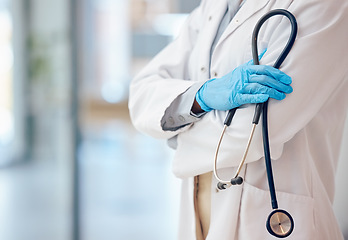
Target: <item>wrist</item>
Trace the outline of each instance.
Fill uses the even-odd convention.
[[[196,99],[195,99],[191,109],[191,112],[195,114],[200,114],[205,112],[198,103]]]
[[[206,105],[203,100],[202,100],[200,95],[198,91],[195,97],[195,100],[193,106],[194,106],[196,102],[196,111],[202,110],[200,111],[208,112],[212,110],[213,110],[213,109]]]

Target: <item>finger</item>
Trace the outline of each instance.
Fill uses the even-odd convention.
[[[282,100],[287,96],[282,92],[278,91],[275,89],[262,85],[258,83],[248,83],[250,84],[245,84],[241,90],[240,91],[241,94],[265,94],[269,96],[271,98],[273,98],[277,100]]]
[[[272,77],[285,84],[291,84],[292,82],[292,81],[291,77],[286,74],[278,69],[275,68],[270,66],[264,65],[250,65],[246,70],[250,75],[254,74],[261,75],[266,75]]]
[[[270,77],[266,75],[258,75],[252,74],[254,75],[249,76],[248,82],[251,83],[258,83],[262,85],[270,87],[282,92],[287,93],[291,93],[293,90],[293,88],[289,85],[283,83],[272,77]]]
[[[238,102],[240,106],[246,104],[262,103],[267,101],[269,98],[270,97],[266,94],[240,94],[238,100]]]

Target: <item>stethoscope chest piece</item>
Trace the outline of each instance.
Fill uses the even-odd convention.
[[[269,233],[274,236],[280,238],[284,238],[290,235],[292,232],[294,228],[294,222],[290,214],[284,210],[279,209],[275,209],[277,210],[272,211],[269,216],[266,223],[266,227]]]

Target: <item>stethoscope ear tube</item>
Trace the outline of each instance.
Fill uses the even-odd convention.
[[[234,108],[230,110],[229,111],[225,119],[224,124],[224,125],[229,126],[230,126],[231,123],[234,115],[236,111],[237,108]]]

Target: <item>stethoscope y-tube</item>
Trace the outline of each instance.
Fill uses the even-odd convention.
[[[217,172],[217,158],[223,136],[227,128],[231,123],[236,110],[236,108],[229,111],[224,123],[224,128],[220,137],[215,155],[214,164],[214,174],[218,182],[217,187],[220,191],[232,185],[239,185],[243,183],[243,178],[239,176],[241,169],[244,164],[256,126],[258,123],[262,112],[262,131],[265,161],[268,182],[270,193],[272,209],[273,209],[266,222],[266,227],[270,234],[279,238],[284,238],[288,236],[292,233],[294,226],[294,222],[290,214],[284,210],[278,209],[278,205],[276,195],[271,161],[268,131],[268,121],[267,117],[268,101],[264,103],[256,104],[255,111],[252,123],[252,129],[250,134],[245,152],[233,178],[231,180],[227,181],[220,179]],[[285,47],[273,66],[275,68],[279,68],[289,53],[295,41],[297,33],[297,23],[295,18],[289,11],[281,9],[277,9],[271,11],[266,14],[257,22],[252,35],[252,52],[254,64],[259,65],[258,51],[257,46],[257,40],[259,31],[264,22],[274,15],[282,15],[286,17],[290,20],[291,27],[291,31],[289,39]]]

